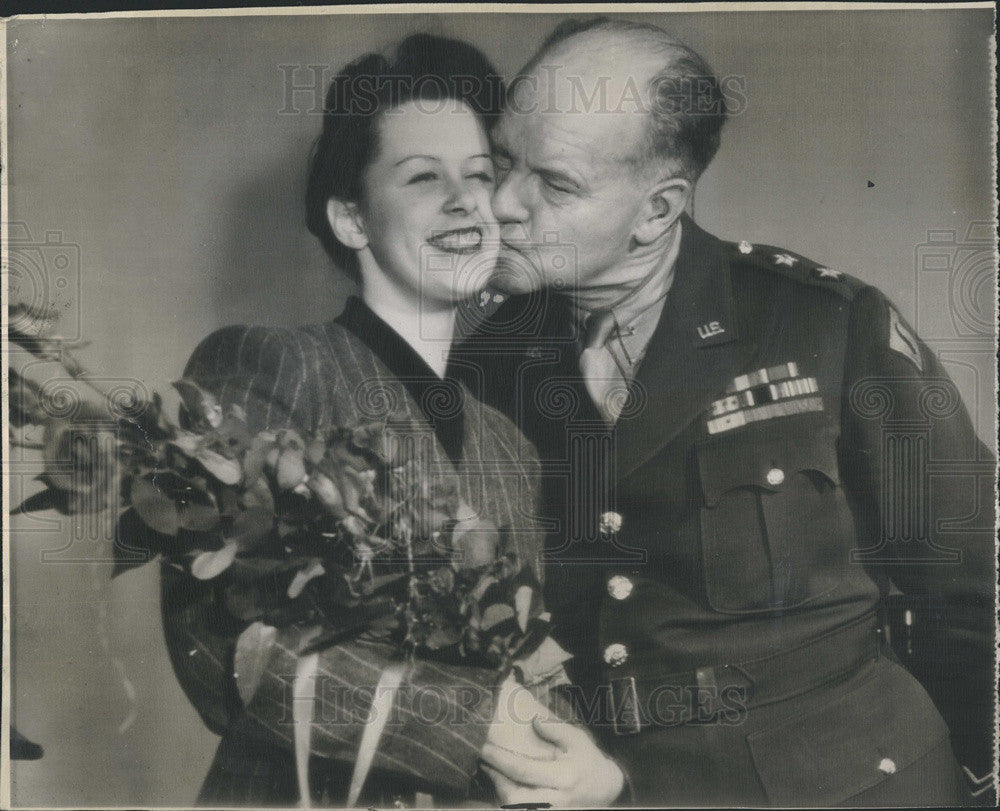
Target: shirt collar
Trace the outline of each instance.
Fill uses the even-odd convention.
[[[653,271],[635,287],[608,309],[614,316],[617,328],[611,335],[608,346],[625,376],[632,376],[636,370],[661,317],[667,296],[673,284],[677,259],[679,255],[683,233],[682,221],[678,220],[676,230],[668,249]],[[575,316],[579,327],[578,334],[584,335],[583,327],[591,312],[575,302]]]

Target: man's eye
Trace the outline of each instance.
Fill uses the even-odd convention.
[[[547,189],[562,194],[571,194],[575,189],[569,185],[550,178],[543,178],[543,182]]]
[[[478,180],[484,183],[490,184],[494,182],[493,174],[486,172],[478,172],[473,174],[469,176],[472,179]]]
[[[437,175],[432,172],[422,172],[412,177],[408,182],[410,184],[420,183],[432,181],[437,179]]]
[[[505,175],[511,170],[512,164],[509,159],[498,155],[493,155],[493,161],[494,171],[499,175]]]

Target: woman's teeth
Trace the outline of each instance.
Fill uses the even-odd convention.
[[[476,251],[482,246],[482,234],[480,228],[459,229],[435,235],[427,241],[435,247],[448,252],[461,253]]]

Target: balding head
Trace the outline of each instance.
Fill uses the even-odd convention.
[[[508,276],[497,284],[519,291],[541,286],[571,289],[593,301],[618,295],[662,265],[677,233],[676,225],[689,203],[694,183],[716,151],[725,111],[718,83],[699,56],[670,35],[655,27],[605,19],[559,26],[513,83],[504,114],[491,135],[499,183],[493,198],[493,210],[501,224],[503,269]]]
[[[571,112],[589,116],[630,113],[639,115],[641,122],[634,124],[638,139],[622,145],[622,160],[662,176],[665,172],[695,182],[718,150],[721,130],[726,118],[725,99],[712,70],[702,57],[670,33],[650,24],[601,17],[588,20],[568,20],[559,25],[548,37],[511,86],[511,106],[525,103],[524,85],[539,89],[536,99],[544,99],[551,111]]]

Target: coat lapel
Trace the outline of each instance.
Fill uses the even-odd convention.
[[[681,246],[675,267],[675,278],[661,317],[636,378],[644,403],[633,416],[624,416],[617,425],[617,477],[623,479],[667,444],[695,419],[739,372],[740,364],[752,350],[739,334],[732,301],[729,263],[719,241],[696,226],[687,215],[682,220]]]

